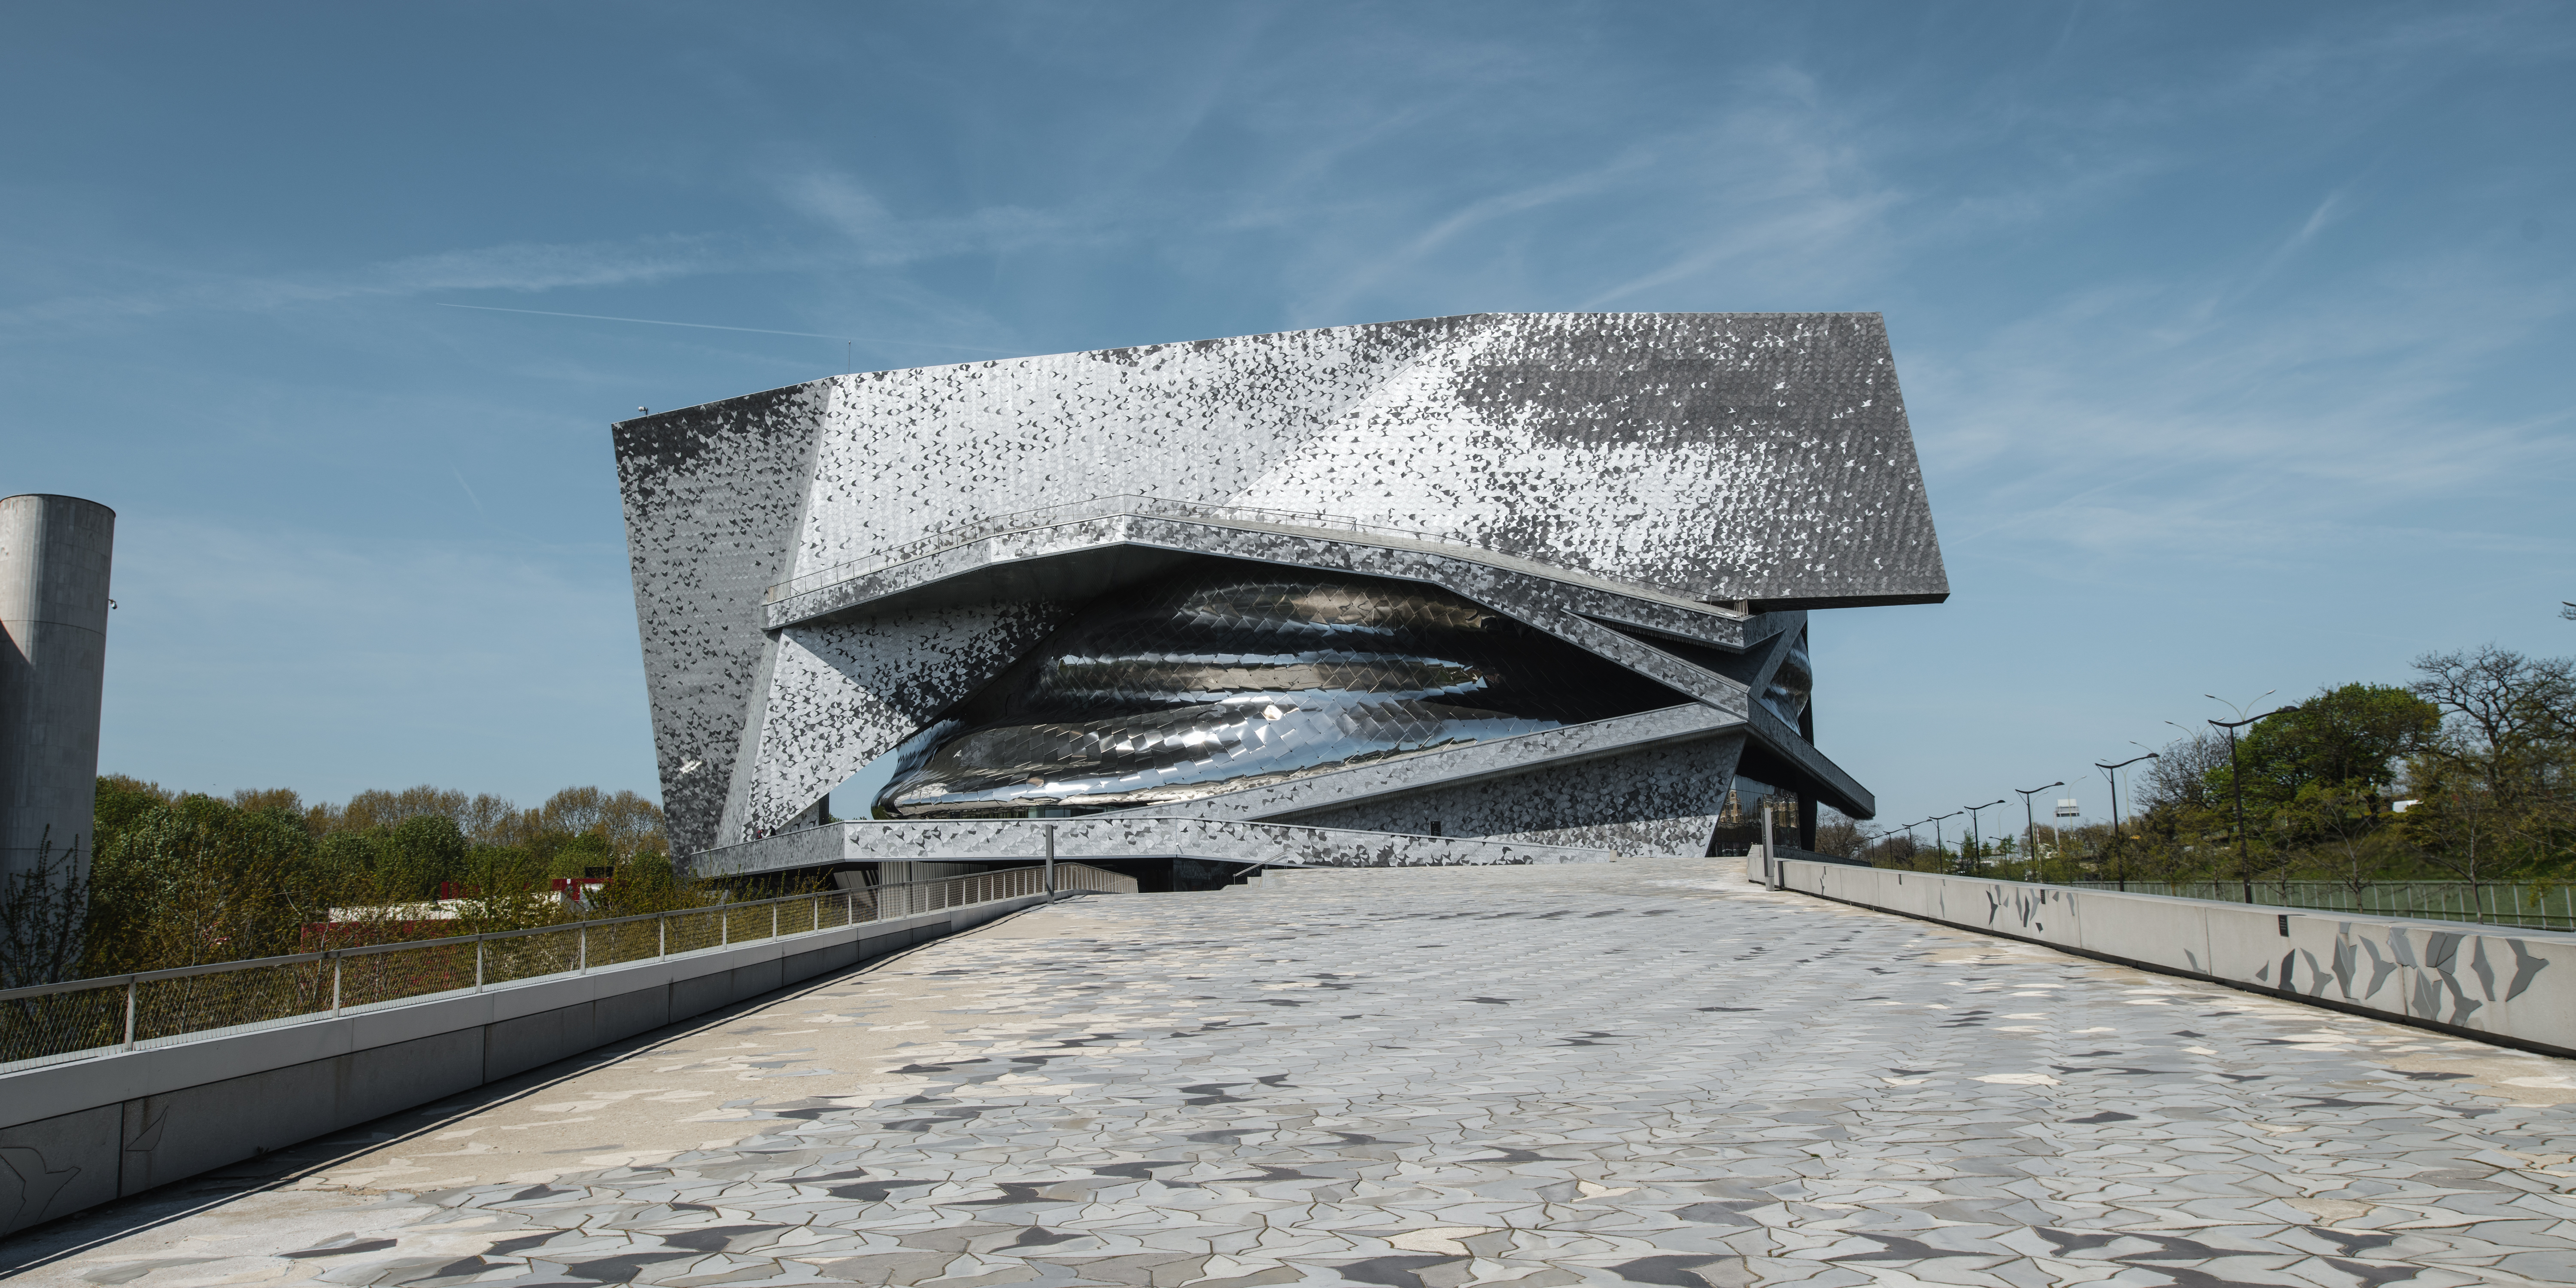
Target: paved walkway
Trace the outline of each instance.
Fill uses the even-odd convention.
[[[1259,892],[1090,898],[1029,914],[814,987],[272,1190],[32,1270],[40,1283],[602,1284],[1131,1285],[1146,1288],[1355,1283],[1410,1288],[1791,1284],[2565,1284],[2576,1281],[2576,1066],[1741,885],[1731,864],[1677,860],[1566,868],[1300,873]]]

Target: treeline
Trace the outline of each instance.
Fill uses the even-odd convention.
[[[2328,688],[2242,731],[2231,762],[2228,740],[2218,729],[2177,740],[2123,775],[2122,826],[2093,824],[2055,835],[2043,819],[2035,838],[2023,838],[2017,817],[2003,837],[1935,848],[1908,834],[1872,835],[1850,825],[1828,830],[1818,846],[1887,866],[2053,881],[2221,882],[2238,886],[2320,879],[2360,890],[2375,884],[2423,880],[2554,885],[2576,882],[2576,659],[2532,657],[2492,647],[2419,657],[2409,686],[2350,684]]]
[[[228,799],[167,791],[156,784],[118,775],[99,779],[93,834],[76,840],[89,857],[86,883],[75,880],[77,865],[58,860],[18,881],[0,908],[0,987],[286,954],[351,943],[471,933],[548,924],[578,915],[552,890],[553,877],[606,876],[601,913],[645,912],[709,902],[714,895],[674,876],[658,806],[632,792],[570,787],[530,810],[500,798],[429,787],[359,793],[344,804],[305,804],[293,789],[241,790]],[[443,887],[462,898],[437,918],[427,908]]]

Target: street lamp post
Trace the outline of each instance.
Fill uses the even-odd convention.
[[[2066,785],[2061,781],[2030,789],[2010,789],[2025,797],[2026,829],[2025,839],[2026,853],[2036,861],[2035,820],[2031,799],[2035,793]],[[2039,870],[2039,878],[2044,884],[2045,870]]]
[[[1943,854],[1945,849],[1942,835],[1941,822],[1948,818],[1957,816],[1957,810],[1949,814],[1934,816],[1925,820],[1935,827],[1935,848],[1936,856]]]
[[[2160,759],[2159,753],[2149,752],[2144,755],[2114,764],[2102,764],[2096,761],[2096,767],[2105,771],[2109,779],[2114,815],[2114,829],[2111,840],[2114,847],[2116,880],[2121,891],[2125,891],[2126,878],[2121,815],[2117,791],[2116,770],[2141,760]]]
[[[2238,728],[2272,716],[2297,711],[2296,705],[2233,721],[2208,720],[2210,725],[2226,729],[2229,739],[2233,804],[2240,855],[2240,878],[2242,882],[2243,901],[2251,905],[2254,901],[2251,882],[2250,853],[2246,836],[2242,803],[2242,778],[2238,755]]]
[[[1981,832],[1979,813],[1982,809],[2004,804],[2005,798],[2000,798],[1996,801],[1976,806],[1962,807],[1963,811],[1968,813],[1971,819],[1970,832],[1967,848],[1972,857],[1969,861],[1973,864],[1975,852],[1980,848]],[[1976,875],[1973,870],[1969,875]]]

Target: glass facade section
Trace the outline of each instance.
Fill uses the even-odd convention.
[[[1796,794],[1748,777],[1736,777],[1715,823],[1707,853],[1707,857],[1739,857],[1749,854],[1762,842],[1762,810],[1771,810],[1775,843],[1785,848],[1799,845],[1799,801]]]

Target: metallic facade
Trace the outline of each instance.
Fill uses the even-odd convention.
[[[828,824],[698,853],[692,866],[701,875],[752,876],[853,863],[915,864],[914,873],[936,862],[1023,863],[1052,843],[1059,860],[1107,863],[1136,856],[1174,857],[1217,863],[1239,871],[1246,864],[1283,861],[1312,866],[1404,867],[1427,866],[1524,866],[1613,861],[1618,855],[1609,849],[1269,823],[1175,817],[1127,811],[1060,819],[957,818]]]
[[[1431,586],[1209,560],[1168,576],[1106,595],[988,690],[915,740],[921,757],[877,797],[879,817],[1024,816],[1033,808],[1089,812],[1177,803],[1371,761],[1625,715],[1681,703],[1681,695],[1483,607]]]
[[[900,747],[904,765],[882,808],[902,817],[1117,811],[1443,833],[1700,853],[1746,756],[1803,800],[1868,815],[1869,794],[1813,747],[1809,610],[1943,599],[1948,590],[1883,329],[1875,315],[1477,315],[845,376],[618,424],[615,434],[667,810],[684,853],[801,825],[840,781]]]

